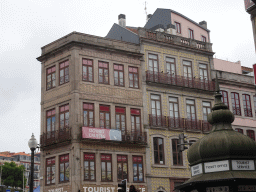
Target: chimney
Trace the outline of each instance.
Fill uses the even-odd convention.
[[[206,21],[203,21],[199,22],[199,24],[200,25],[205,28],[207,29],[207,22]]]
[[[152,14],[148,14],[147,17],[147,22],[152,16]]]
[[[118,24],[121,26],[125,28],[126,26],[126,16],[124,14],[120,14],[119,16],[118,14]]]

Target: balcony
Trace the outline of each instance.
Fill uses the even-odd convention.
[[[182,46],[186,47],[191,48],[194,50],[200,50],[210,52],[212,52],[212,44],[207,42],[200,41],[193,39],[184,37],[177,35],[170,34],[162,32],[152,31],[147,30],[143,28],[139,28],[138,33],[141,38],[164,42],[170,44]]]
[[[146,82],[149,83],[156,83],[166,85],[171,85],[175,86],[191,88],[209,91],[214,91],[215,87],[215,82],[197,78],[190,78],[182,76],[177,75],[173,75],[166,73],[156,72],[150,71],[146,71]]]
[[[233,107],[233,114],[236,115],[241,116],[241,108],[239,107],[234,107],[233,105],[232,109]]]
[[[165,128],[177,130],[184,130],[194,132],[209,132],[212,128],[212,127],[207,121],[201,120],[194,120],[183,118],[174,118],[166,116],[158,116],[149,114],[149,126],[152,127],[161,128]]]
[[[63,129],[62,129],[45,133],[42,134],[40,138],[40,141],[41,147],[44,147],[56,144],[63,143],[67,141],[71,142],[71,128],[65,128]]]
[[[252,117],[253,116],[252,113],[252,109],[244,108],[244,116],[248,117]]]

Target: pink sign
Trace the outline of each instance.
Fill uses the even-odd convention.
[[[254,77],[254,83],[256,86],[256,64],[253,65]]]
[[[82,138],[96,139],[100,139],[111,140],[121,141],[121,131],[112,129],[97,128],[89,127],[82,127]]]

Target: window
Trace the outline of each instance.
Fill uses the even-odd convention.
[[[117,86],[124,86],[124,67],[125,66],[121,65],[114,64],[114,85]]]
[[[131,131],[133,132],[137,132],[137,133],[141,131],[141,127],[140,114],[140,110],[138,109],[131,109]]]
[[[178,151],[178,144],[177,146],[178,142],[178,139],[172,139],[172,149],[173,161],[173,165],[177,165],[182,166],[183,164],[182,152]]]
[[[82,64],[83,70],[83,77],[82,75],[83,81],[92,82],[93,82],[93,60],[87,59],[83,59],[82,62],[83,66]]]
[[[158,95],[151,95],[151,111],[153,123],[154,126],[161,126],[161,119],[162,121],[161,114],[161,103],[160,96]]]
[[[56,137],[55,136],[55,120],[56,122],[55,115],[55,109],[50,109],[52,110],[48,110],[46,113],[47,133],[47,139],[52,138]]]
[[[255,142],[255,134],[253,130],[247,130],[246,133],[247,131],[247,136],[254,140]]]
[[[174,127],[178,128],[179,126],[179,111],[178,102],[178,98],[174,97],[169,97],[169,116],[170,114],[169,122],[168,126],[170,127]]]
[[[127,179],[128,181],[128,159],[126,155],[117,155],[117,176],[118,180],[122,180]]]
[[[254,98],[254,104],[255,116],[256,118],[256,96],[252,97]]]
[[[224,104],[229,108],[229,103],[228,96],[228,92],[223,90],[222,91],[221,89],[220,94],[222,94],[222,98],[221,99]]]
[[[237,128],[234,130],[236,131],[243,134],[243,129]]]
[[[69,105],[67,104],[68,105],[61,106],[60,109],[60,129],[68,128],[69,126]]]
[[[65,83],[69,82],[69,62],[67,59],[67,61],[60,63],[60,76],[59,74],[60,78],[59,83],[61,85]]]
[[[201,41],[206,42],[206,37],[205,36],[201,36]]]
[[[242,96],[243,100],[244,114],[244,115],[248,117],[252,117],[252,113],[251,102],[250,95],[246,94],[243,94]]]
[[[238,115],[241,116],[241,112],[240,103],[239,94],[234,92],[231,92],[231,98],[233,111],[234,115]]]
[[[84,156],[84,180],[91,181],[95,181],[96,177],[95,162],[95,154],[91,154],[85,153]]]
[[[115,109],[116,115],[116,129],[118,130],[125,131],[126,129],[126,121],[125,108],[120,107],[116,107]]]
[[[99,64],[99,83],[105,84],[109,84],[109,64],[106,62],[99,61],[98,66]]]
[[[142,156],[133,156],[133,181],[136,182],[142,182],[144,181],[143,166],[143,160]]]
[[[101,181],[112,181],[112,158],[110,154],[101,154]]]
[[[176,28],[176,32],[180,34],[181,34],[181,24],[177,22],[175,22]]]
[[[46,89],[48,90],[55,87],[56,85],[56,67],[54,66],[52,67],[51,67],[46,70],[47,72],[46,71],[47,75],[47,83],[46,87],[47,87]]]
[[[61,155],[60,158],[60,166],[59,170],[60,174],[60,182],[64,182],[69,181],[70,174],[69,159],[69,154],[65,154],[67,155]]]
[[[102,105],[100,105],[100,128],[105,128],[110,129],[110,106]]]
[[[129,87],[132,88],[139,88],[139,79],[138,68],[136,67],[129,67]]]
[[[175,58],[172,58],[166,57],[166,61],[167,73],[173,76],[177,75],[176,74],[176,65]]]
[[[194,39],[194,34],[192,29],[189,29],[189,38]]]
[[[84,118],[83,122],[83,126],[88,127],[94,127],[94,104],[87,103],[83,103],[83,118]]]
[[[46,159],[46,183],[47,185],[52,184],[56,183],[55,182],[55,157],[51,158]]]
[[[195,120],[196,118],[195,103],[195,101],[193,100],[188,100],[187,98],[186,103],[187,115],[187,119]]]
[[[209,102],[203,102],[203,120],[206,121],[207,121],[207,117],[211,112],[211,103]]]
[[[154,152],[154,160],[155,164],[164,164],[164,148],[163,139],[161,138],[155,137],[153,138]]]
[[[208,76],[207,65],[205,64],[199,64],[199,71],[200,75],[199,73],[201,81],[208,81]]]
[[[159,69],[158,60],[158,56],[153,54],[149,54],[148,56],[149,64],[149,71],[152,73],[153,77],[153,81],[158,81],[158,75]]]
[[[187,78],[191,79],[192,77],[192,63],[189,61],[187,61],[183,60],[183,67],[184,77]]]

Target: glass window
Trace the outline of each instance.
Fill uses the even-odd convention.
[[[110,106],[102,105],[100,105],[100,128],[105,128],[110,129],[111,125],[110,127]]]
[[[83,126],[88,127],[94,127],[94,104],[88,103],[83,103],[83,119],[84,117],[83,123],[84,121]]]
[[[196,119],[196,114],[195,105],[195,101],[193,100],[188,100],[187,98],[186,103],[187,115],[187,119],[194,120]]]
[[[192,77],[192,62],[183,60],[183,69],[184,77],[187,78],[191,79]]]
[[[166,57],[166,61],[167,73],[173,76],[177,75],[176,74],[176,65],[175,58]]]
[[[46,183],[47,185],[52,184],[56,183],[55,182],[55,157],[51,158],[46,159]]]
[[[47,133],[47,139],[52,138],[56,137],[55,136],[55,125],[56,121],[55,116],[55,109],[50,109],[52,110],[48,110],[46,113],[46,117]]]
[[[243,134],[243,129],[237,128],[234,130],[236,131]]]
[[[106,62],[99,61],[98,66],[99,64],[99,83],[104,84],[109,84],[109,64]]]
[[[124,67],[125,66],[121,65],[114,64],[114,85],[117,86],[124,86]]]
[[[112,158],[110,154],[101,154],[101,181],[112,181]]]
[[[136,67],[129,67],[129,87],[132,88],[139,88],[139,79],[138,68]]]
[[[179,126],[179,111],[178,102],[178,98],[174,97],[169,97],[169,117],[168,126],[171,127],[178,128]]]
[[[199,70],[200,80],[203,81],[208,81],[208,74],[207,65],[205,64],[199,64]]]
[[[92,82],[93,82],[93,60],[89,59],[83,59],[82,62],[83,66],[82,64],[83,70],[83,76],[82,74],[83,81]]]
[[[60,158],[60,165],[59,169],[60,177],[60,182],[64,182],[69,181],[70,175],[69,158],[69,154],[65,154],[67,155],[61,155]]]
[[[231,98],[233,111],[234,115],[238,115],[241,116],[241,112],[240,103],[239,94],[234,92],[231,92]]]
[[[176,32],[180,34],[181,34],[181,24],[177,22],[175,22],[176,28]]]
[[[143,182],[144,180],[143,165],[143,160],[142,156],[133,156],[133,181],[136,182]]]
[[[125,131],[126,129],[126,121],[125,108],[121,107],[117,107],[115,108],[116,116],[116,129],[118,130]]]
[[[206,37],[205,36],[201,36],[201,41],[206,42]]]
[[[118,180],[121,180],[128,179],[128,159],[126,155],[117,155],[117,176]]]
[[[54,66],[49,68],[46,70],[47,78],[46,76],[47,82],[46,89],[48,90],[55,87],[56,85],[56,67]]]
[[[59,78],[60,76],[59,84],[61,85],[65,83],[69,82],[69,61],[65,61],[65,62],[60,63],[60,73]]]
[[[95,154],[88,153],[84,153],[84,180],[91,181],[95,181],[96,177],[96,172],[95,167],[96,169],[95,162]]]
[[[224,104],[229,108],[229,103],[228,96],[228,92],[223,90],[222,91],[221,89],[220,94],[222,94],[222,98],[221,99]]]
[[[153,54],[149,54],[148,56],[149,64],[149,70],[156,73],[159,72],[158,57],[158,56]]]
[[[140,115],[141,117],[140,113],[140,109],[131,109],[131,130],[133,133],[136,132],[138,133],[141,132],[141,120]]]
[[[172,139],[172,149],[173,161],[173,165],[177,165],[182,166],[183,164],[182,152],[178,151],[178,144],[177,146],[178,142],[178,139]]]
[[[244,114],[244,115],[248,117],[252,117],[252,113],[251,102],[250,95],[246,94],[243,94],[242,96],[243,100]]]
[[[206,121],[207,121],[207,117],[211,112],[211,103],[209,102],[203,102],[203,120]]]
[[[255,132],[252,130],[247,130],[246,133],[247,131],[247,136],[254,140],[255,142]]]
[[[192,29],[189,29],[189,38],[194,39],[194,34]]]
[[[68,128],[69,126],[69,104],[65,105],[60,107],[60,129]]]
[[[153,138],[154,152],[154,160],[155,164],[165,164],[164,159],[164,148],[163,139],[161,138],[155,137]]]

